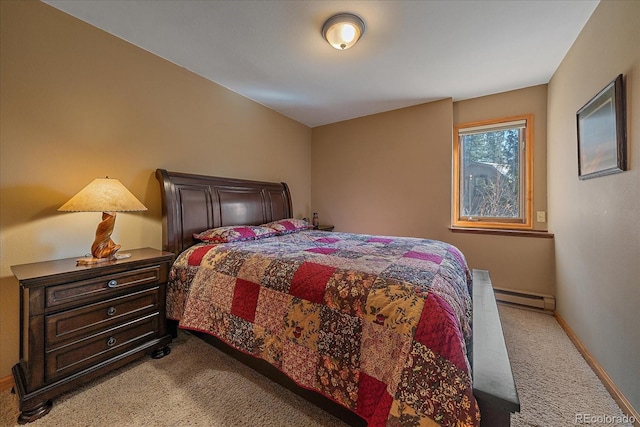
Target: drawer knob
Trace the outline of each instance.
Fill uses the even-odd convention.
[[[111,279],[113,280],[110,280],[107,284],[108,287],[113,288],[117,286],[118,284],[117,280]]]
[[[117,311],[115,307],[112,307],[114,306],[108,308],[107,313],[110,316],[114,316],[112,315],[116,314],[116,310]]]
[[[116,341],[116,339],[114,337],[110,337],[107,341],[107,345],[110,347],[114,345],[115,345]]]

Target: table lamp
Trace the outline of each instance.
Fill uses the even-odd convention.
[[[57,210],[63,212],[102,212],[102,220],[97,227],[95,240],[91,247],[92,257],[81,258],[77,260],[78,265],[89,265],[129,257],[131,254],[116,254],[122,245],[115,244],[110,237],[114,228],[116,216],[116,212],[123,212],[146,211],[147,209],[118,179],[106,178],[98,178],[93,181]]]

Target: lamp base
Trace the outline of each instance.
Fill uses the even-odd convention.
[[[85,265],[92,265],[104,263],[109,262],[114,260],[115,258],[111,257],[103,258],[88,257],[85,257],[77,259],[77,264],[78,266]]]
[[[94,265],[103,263],[107,262],[116,261],[121,259],[125,259],[131,257],[131,253],[117,253],[110,257],[102,258],[89,257],[85,257],[77,259],[77,266],[86,265]]]

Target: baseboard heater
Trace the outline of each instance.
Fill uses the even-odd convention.
[[[550,295],[531,292],[526,292],[507,289],[494,287],[494,293],[497,301],[543,311],[547,312],[551,314],[555,311],[555,297]]]

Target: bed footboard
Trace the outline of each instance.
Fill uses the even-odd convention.
[[[520,411],[520,405],[508,355],[496,302],[490,277],[487,271],[473,269],[473,347],[471,360],[473,371],[473,390],[480,409],[482,427],[497,427],[510,426],[510,414]]]

